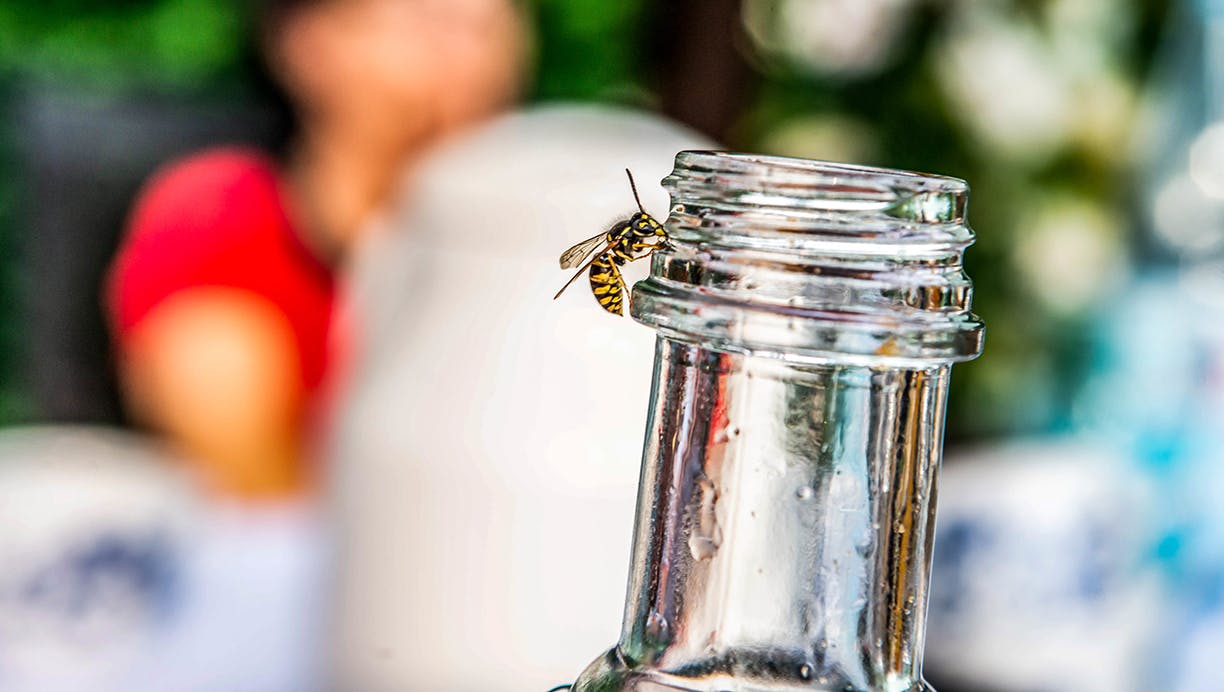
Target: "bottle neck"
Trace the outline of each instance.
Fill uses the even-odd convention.
[[[917,369],[836,365],[798,365],[767,358],[716,351],[663,337],[659,338],[624,629],[616,652],[626,665],[656,683],[678,689],[705,690],[734,682],[735,689],[872,691],[921,689],[921,660],[937,468],[940,455],[948,365]]]
[[[938,176],[774,157],[713,152],[681,152],[664,185],[672,195],[667,244],[653,254],[651,275],[633,288],[631,314],[659,334],[625,621],[619,644],[580,675],[574,692],[740,691],[915,692],[928,689],[920,676],[937,466],[940,458],[949,365],[975,357],[981,350],[982,324],[970,311],[971,289],[960,256],[973,237],[965,218],[968,189],[963,181]]]

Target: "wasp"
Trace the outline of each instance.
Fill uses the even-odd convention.
[[[662,225],[644,210],[631,171],[625,169],[639,211],[628,218],[616,221],[606,230],[567,249],[560,257],[560,268],[567,269],[582,265],[554,297],[554,301],[589,267],[589,281],[592,293],[602,308],[613,314],[622,315],[626,294],[626,286],[619,267],[628,262],[636,261],[648,256],[667,242],[667,235]]]

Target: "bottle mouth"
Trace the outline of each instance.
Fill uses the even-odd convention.
[[[775,356],[789,360],[918,366],[976,358],[982,347],[983,325],[970,311],[972,287],[961,266],[962,252],[974,239],[966,220],[968,186],[960,179],[905,171],[780,157],[722,152],[687,151],[677,154],[675,169],[662,183],[672,196],[667,247],[655,253],[650,277],[633,288],[632,315],[672,337],[706,344],[725,350]]]
[[[778,156],[712,151],[682,151],[677,154],[673,173],[665,178],[664,186],[682,193],[710,189],[723,197],[748,193],[757,204],[766,203],[775,196],[786,206],[808,206],[818,209],[837,209],[862,210],[885,209],[893,205],[899,197],[933,193],[952,194],[964,198],[968,191],[968,183],[958,178],[910,171]],[[964,204],[957,208],[963,218]]]

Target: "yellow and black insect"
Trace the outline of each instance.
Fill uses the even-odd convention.
[[[560,257],[560,268],[567,269],[582,265],[575,274],[553,298],[558,298],[588,267],[591,291],[601,306],[610,313],[622,316],[626,293],[626,286],[619,269],[620,265],[647,257],[666,242],[667,236],[663,226],[644,210],[630,170],[626,171],[639,212],[626,219],[618,220],[608,230],[570,247]]]

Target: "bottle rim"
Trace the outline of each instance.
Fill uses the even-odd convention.
[[[744,171],[750,166],[767,166],[776,174],[780,172],[791,172],[808,177],[815,175],[834,177],[847,177],[883,182],[891,182],[899,186],[927,189],[933,185],[953,191],[968,191],[968,183],[962,179],[940,174],[859,164],[765,154],[735,152],[722,150],[686,150],[676,153],[676,165],[692,168],[702,167],[711,170]]]
[[[714,203],[750,205],[759,208],[786,208],[795,212],[807,211],[860,214],[880,213],[891,219],[927,224],[964,223],[969,187],[964,180],[947,176],[896,169],[770,155],[691,150],[677,153],[673,172],[662,183],[672,194]]]

